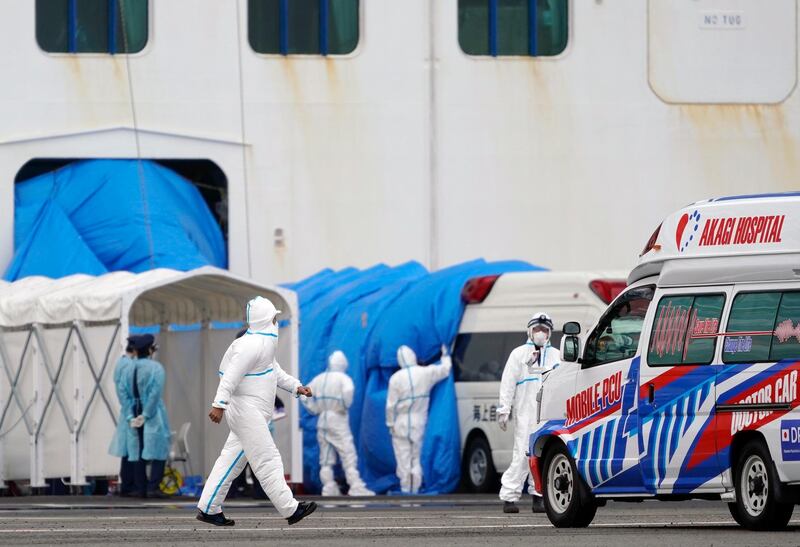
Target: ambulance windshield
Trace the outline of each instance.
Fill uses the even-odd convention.
[[[606,311],[596,327],[587,340],[583,363],[584,367],[591,367],[610,362],[632,358],[637,351],[646,313],[653,298],[655,287],[651,286],[632,288],[616,301],[613,307]]]

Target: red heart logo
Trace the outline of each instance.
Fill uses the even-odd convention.
[[[680,250],[681,246],[681,242],[683,233],[688,222],[688,214],[684,214],[680,219],[677,226],[676,233],[676,247]]]

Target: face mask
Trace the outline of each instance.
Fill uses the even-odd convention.
[[[535,345],[540,347],[544,346],[547,342],[549,337],[546,333],[542,332],[535,332],[533,335],[532,340]]]

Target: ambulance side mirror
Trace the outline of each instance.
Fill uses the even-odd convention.
[[[568,322],[564,324],[562,331],[564,335],[561,340],[560,349],[562,362],[578,362],[580,355],[580,339],[578,336],[580,333],[580,324],[576,322]]]

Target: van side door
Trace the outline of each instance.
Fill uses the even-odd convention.
[[[733,487],[730,470],[734,455],[730,452],[735,435],[752,431],[763,435],[781,480],[788,482],[800,480],[800,419],[798,391],[800,378],[800,292],[794,283],[785,285],[771,284],[768,289],[737,284],[722,341],[720,373],[717,378],[717,445],[724,472],[723,479],[726,487]]]
[[[654,285],[643,285],[630,288],[616,299],[587,338],[581,368],[576,375],[574,394],[567,399],[565,428],[572,438],[570,445],[578,470],[595,494],[612,493],[642,493],[641,475],[635,468],[639,460],[635,434],[637,421],[636,414],[640,337],[655,289]]]
[[[714,364],[723,311],[731,293],[731,286],[722,287],[659,289],[656,296],[655,312],[648,326],[648,342],[642,365],[639,398],[639,436],[641,467],[645,486],[648,492],[666,494],[721,490],[721,465],[716,453],[715,432],[715,382],[718,369]]]

